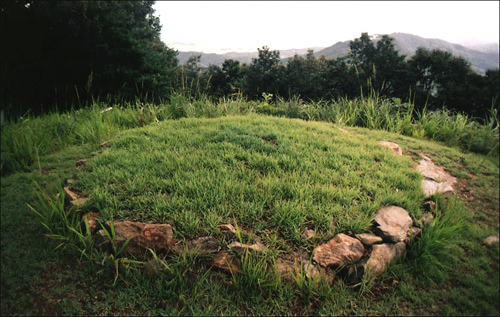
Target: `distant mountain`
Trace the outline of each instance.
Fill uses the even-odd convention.
[[[393,33],[387,35],[394,39],[395,48],[401,55],[405,55],[409,58],[415,54],[417,48],[422,47],[430,50],[437,49],[450,52],[455,56],[462,57],[471,63],[471,68],[478,73],[484,74],[489,69],[495,69],[499,68],[499,61],[498,44],[492,44],[482,45],[475,49],[470,48],[457,44],[450,43],[439,39],[430,39],[403,33]],[[327,58],[334,59],[348,54],[350,40],[344,42],[339,42],[314,54],[318,57],[323,55]],[[380,35],[374,35],[372,40],[375,44],[380,38]]]
[[[190,56],[195,55],[201,54],[200,63],[200,67],[205,68],[211,64],[221,66],[225,59],[232,59],[240,61],[241,64],[245,63],[249,64],[252,62],[252,58],[258,58],[258,52],[230,52],[222,54],[209,53],[195,52],[194,51],[184,52],[178,51],[178,60],[181,65],[186,63]],[[309,49],[311,49],[315,51],[323,49],[323,47],[311,47],[311,48],[280,50],[280,58],[285,59],[291,57],[295,55],[305,55]]]
[[[478,73],[483,74],[489,69],[499,69],[499,48],[498,44],[484,44],[471,47],[467,47],[438,39],[432,39],[424,38],[410,34],[400,33],[387,34],[394,39],[395,48],[400,54],[405,55],[409,58],[415,54],[417,48],[422,47],[430,50],[437,49],[450,52],[455,56],[462,57],[471,63],[471,68]],[[235,52],[231,52],[220,54],[193,52],[179,52],[178,59],[180,64],[185,64],[189,57],[194,54],[201,54],[200,67],[205,68],[212,64],[220,66],[227,59],[231,59],[238,60],[242,63],[250,64],[253,58],[258,58],[258,52],[247,52],[243,53]],[[349,50],[349,41],[344,41],[325,48],[318,47],[298,49],[280,50],[280,55],[284,64],[295,55],[303,55],[307,54],[308,49],[313,49],[316,57],[324,56],[329,59],[333,59],[347,55]],[[371,35],[372,39],[375,43],[380,39],[381,35]]]

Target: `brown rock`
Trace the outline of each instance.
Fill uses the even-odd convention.
[[[129,239],[129,243],[125,249],[125,251],[131,254],[138,255],[144,254],[148,248],[155,249],[156,251],[169,248],[173,245],[173,228],[168,224],[146,224],[138,222],[124,221],[116,221],[113,223],[118,249]],[[104,241],[110,242],[102,229],[98,233]],[[107,226],[111,225],[108,220]]]
[[[413,221],[406,210],[400,207],[394,206],[390,206],[379,209],[374,219],[378,225],[375,230],[378,235],[393,242],[400,242],[405,240],[407,236]]]
[[[424,228],[430,225],[434,219],[434,215],[428,212],[426,213],[424,213],[421,218],[417,221],[418,225],[422,228]]]
[[[73,201],[77,199],[81,197],[75,192],[71,190],[67,187],[64,187],[64,191],[67,197],[69,197],[69,200],[72,201]]]
[[[251,250],[259,252],[264,252],[267,250],[266,246],[259,242],[249,245],[251,244],[244,244],[234,241],[229,247],[231,250],[240,254],[244,252],[246,250]]]
[[[303,237],[307,240],[309,240],[315,237],[316,235],[316,234],[315,230],[311,229],[308,229],[306,228],[303,233]]]
[[[395,244],[379,244],[373,246],[373,250],[370,257],[365,266],[365,273],[366,273],[372,276],[376,276],[382,274],[387,268],[390,264],[396,261],[402,257],[406,248],[406,244],[402,242],[399,242]]]
[[[430,200],[425,202],[424,203],[423,205],[426,210],[430,212],[434,212],[436,208],[436,203],[434,201]]]
[[[220,251],[215,257],[213,261],[214,261],[214,266],[228,272],[233,272],[235,273],[240,272],[241,268],[241,262],[236,258],[225,251]]]
[[[379,144],[390,149],[393,153],[400,156],[403,154],[402,150],[399,145],[393,142],[387,141],[377,141]]]
[[[235,227],[231,224],[221,224],[220,226],[219,224],[219,229],[220,229],[222,233],[228,234],[232,234],[236,235],[236,231]]]
[[[407,242],[412,242],[414,239],[420,235],[422,231],[421,229],[416,227],[412,227],[409,232],[407,237],[404,242],[409,243]]]
[[[81,206],[88,202],[89,200],[89,198],[84,197],[80,197],[82,198],[79,198],[75,200],[71,200],[70,204],[73,206]]]
[[[179,242],[172,247],[172,250],[177,253],[187,252],[189,253],[204,254],[216,252],[220,250],[217,240],[211,236],[200,237],[186,242]]]
[[[154,248],[155,250],[159,250],[167,248],[173,244],[173,228],[168,224],[145,224],[142,230],[140,238],[140,243],[146,247],[150,248]]]
[[[98,215],[100,215],[96,212],[92,212],[85,214],[83,217],[84,221],[89,229],[90,234],[91,233],[93,233],[97,230],[98,224]]]
[[[370,233],[359,233],[361,234],[356,234],[355,237],[359,239],[363,244],[369,246],[375,244],[380,243],[384,240],[382,238],[374,234]]]
[[[485,238],[483,242],[488,246],[490,246],[490,247],[497,243],[499,243],[499,238],[500,237],[491,235],[486,238]]]
[[[338,234],[338,235],[325,244],[315,247],[313,260],[324,267],[334,265],[342,266],[353,263],[361,259],[365,252],[365,249],[360,241],[344,234]]]

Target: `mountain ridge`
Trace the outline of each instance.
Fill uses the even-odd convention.
[[[422,47],[430,50],[437,49],[450,52],[455,56],[461,57],[467,60],[471,65],[472,70],[483,75],[487,70],[499,68],[499,56],[498,43],[492,43],[470,46],[466,46],[435,38],[426,38],[406,33],[401,33],[397,32],[386,35],[394,39],[394,46],[397,51],[408,58],[414,55],[418,47]],[[191,55],[201,54],[200,65],[204,69],[211,64],[221,66],[225,59],[232,59],[240,61],[240,63],[251,63],[252,59],[258,57],[258,52],[229,52],[222,54],[195,52],[191,51],[187,52],[179,51],[178,58],[180,64],[184,64],[188,60]],[[347,55],[349,50],[349,44],[350,40],[346,41],[340,41],[328,47],[314,47],[299,49],[279,50],[283,63],[285,63],[295,55],[304,56],[309,49],[313,49],[316,57],[324,56],[329,59],[333,59]],[[375,34],[370,36],[375,44],[382,35]]]

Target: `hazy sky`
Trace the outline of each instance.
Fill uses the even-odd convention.
[[[273,49],[283,49],[331,46],[339,41],[345,41],[357,38],[364,32],[371,34],[387,34],[395,32],[408,33],[427,38],[437,38],[460,44],[478,44],[499,41],[499,1],[263,1],[158,1],[154,6],[163,26],[161,38],[169,47],[182,51],[189,50],[220,53],[226,51],[256,51],[258,47],[266,45]]]

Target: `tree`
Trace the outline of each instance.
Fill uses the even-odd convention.
[[[2,83],[1,98],[2,108],[8,108],[14,112],[25,112],[27,107],[36,112],[40,111],[42,107],[47,110],[56,104],[60,110],[72,106],[78,106],[93,98],[111,96],[112,101],[129,101],[138,98],[158,98],[168,94],[172,85],[176,68],[176,52],[166,47],[159,39],[161,27],[152,7],[154,1],[125,1],[121,2],[87,1],[68,2],[36,1],[12,1],[0,3],[1,25],[0,35],[2,51],[1,68]],[[26,106],[20,110],[19,105]]]
[[[246,72],[245,85],[247,97],[248,96],[253,99],[259,98],[263,93],[282,94],[282,83],[284,72],[284,67],[280,63],[280,54],[278,50],[271,51],[267,46],[263,46],[263,48],[258,50],[258,58],[252,60],[252,64],[248,68]]]
[[[360,88],[365,92],[372,88],[379,93],[386,96],[396,96],[401,97],[408,92],[409,84],[407,80],[407,72],[405,60],[405,56],[398,53],[394,48],[393,39],[384,34],[377,42],[376,47],[366,32],[362,33],[361,37],[350,42],[350,49],[348,63],[354,67],[358,75]]]

